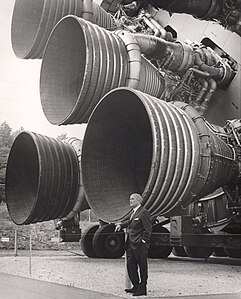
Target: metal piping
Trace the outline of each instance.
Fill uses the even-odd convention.
[[[128,56],[128,65],[129,73],[126,84],[128,87],[135,88],[133,89],[138,88],[139,82],[140,82],[141,62],[141,53],[139,45],[136,40],[134,36],[130,34],[126,31],[115,31],[115,34],[124,42]]]
[[[142,17],[147,25],[153,30],[155,36],[157,36],[161,38],[166,39],[167,35],[167,34],[166,30],[162,28],[160,24],[153,18],[151,14],[146,14],[142,16]]]
[[[205,94],[201,104],[199,108],[197,110],[202,116],[207,109],[208,107],[208,105],[213,95],[217,89],[217,84],[215,80],[211,78],[209,79],[208,80],[208,88]]]
[[[175,212],[175,216],[192,202],[211,193],[219,187],[237,178],[238,174],[238,163],[231,148],[207,128],[204,120],[194,108],[182,102],[167,103],[142,92],[127,88],[117,88],[106,95],[100,102],[94,111],[88,123],[83,143],[82,156],[82,169],[84,186],[87,198],[91,208],[100,219],[108,222],[117,221],[126,217],[130,211],[128,199],[130,194],[134,192],[142,193],[144,200],[143,204],[150,212],[152,216],[164,215],[168,216]]]
[[[136,33],[134,36],[140,48],[141,53],[145,55],[148,58],[159,60],[163,59],[167,54],[168,46],[167,42],[165,40],[155,36],[140,34]]]
[[[202,102],[204,94],[205,94],[208,88],[208,84],[207,80],[203,79],[201,79],[200,82],[201,88],[195,100],[195,101],[192,102],[192,105],[197,111],[200,106],[201,101]]]
[[[83,203],[78,205],[78,209],[86,207],[84,195],[79,166],[79,156],[73,147],[69,144],[35,133],[24,131],[17,136],[11,148],[7,164],[6,179],[6,200],[9,213],[13,221],[18,225],[27,224],[67,217],[70,218],[73,213],[77,210],[76,201]]]
[[[194,53],[192,47],[184,43],[180,42],[170,42],[163,39],[155,36],[151,36],[137,33],[134,36],[140,48],[141,53],[145,55],[148,59],[162,60],[167,57],[171,52],[173,56],[173,60],[170,66],[170,70],[180,73],[186,72],[189,68],[193,66],[194,62]]]
[[[163,39],[158,37],[141,34],[135,34],[134,36],[140,48],[141,53],[150,59],[162,60],[168,57],[171,52],[173,60],[171,64],[169,65],[169,69],[177,73],[183,73],[185,72],[195,65],[198,66],[199,70],[206,73],[211,77],[217,80],[221,84],[223,85],[231,79],[232,73],[228,64],[224,64],[223,60],[219,56],[219,60],[215,52],[208,48],[197,48],[182,42],[168,42]]]
[[[201,70],[205,72],[208,72],[211,77],[218,80],[222,80],[222,79],[224,75],[224,68],[222,67],[217,67],[210,65],[206,64],[204,58],[202,58],[202,50],[204,49],[196,49],[195,52],[195,63],[199,68]],[[208,62],[211,63],[211,62],[212,61]]]
[[[49,36],[55,25],[66,15],[75,15],[81,17],[98,25],[112,30],[115,28],[115,22],[112,16],[108,14],[105,10],[92,0],[77,0],[79,1],[71,0],[66,1],[64,0],[39,0],[35,1],[29,0],[15,0],[14,11],[13,10],[11,33],[11,38],[13,50],[15,54],[18,58],[32,59],[37,58],[42,58],[43,52]]]

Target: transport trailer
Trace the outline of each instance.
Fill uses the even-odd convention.
[[[219,257],[241,258],[241,233],[240,231],[241,221],[238,208],[238,213],[234,212],[234,208],[228,208],[228,203],[226,195],[221,188],[212,195],[190,205],[182,215],[176,216],[171,216],[170,218],[158,217],[154,220],[150,246],[148,253],[149,258],[167,258],[171,253],[177,256],[183,257],[202,258],[206,259],[212,255]],[[74,242],[80,240],[82,250],[88,257],[97,258],[120,258],[124,253],[125,232],[114,232],[115,226],[101,221],[99,225],[91,225],[88,229],[84,230],[81,239],[77,232],[75,235],[75,228],[80,229],[77,224],[72,226],[71,234],[67,237],[62,236],[62,241],[67,242]],[[69,226],[66,222],[62,225]],[[62,226],[61,230],[66,231]]]
[[[150,251],[149,256],[160,258],[169,256],[170,252],[177,256],[199,258],[207,258],[212,255],[217,256],[236,258],[241,258],[241,235],[240,226],[241,226],[239,213],[233,213],[232,209],[227,209],[227,200],[223,191],[221,191],[210,198],[203,199],[190,205],[188,209],[189,214],[180,216],[174,216],[170,217],[170,232],[167,232],[165,236],[162,236],[158,233],[159,228],[161,231],[161,223],[157,224],[157,228],[152,229],[157,232],[152,234],[151,246],[155,252],[153,255]],[[166,255],[161,253],[164,246],[170,247],[169,252],[166,247]]]

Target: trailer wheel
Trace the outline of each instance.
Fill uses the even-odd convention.
[[[172,252],[175,256],[182,257],[187,257],[187,254],[183,246],[174,246]]]
[[[86,229],[83,234],[81,238],[81,247],[84,254],[89,257],[92,258],[96,257],[96,255],[93,249],[92,240],[93,242],[93,237],[96,231],[98,230],[99,226],[100,225],[95,225]]]
[[[148,257],[151,258],[167,258],[170,254],[172,251],[172,246],[168,246],[152,245],[152,243],[155,243],[155,239],[161,238],[159,236],[155,236],[155,233],[166,233],[170,234],[170,232],[164,227],[159,223],[158,224],[153,226],[151,238],[151,244],[148,251]]]
[[[99,228],[95,233],[93,239],[93,248],[95,253],[97,257],[102,258],[119,258],[123,256],[125,249],[125,235],[123,230],[119,231],[120,232],[115,232],[115,225],[113,224],[108,224]]]
[[[213,251],[213,248],[211,247],[200,247],[190,246],[186,246],[184,247],[188,257],[197,258],[207,258],[211,256]]]
[[[227,255],[223,247],[216,247],[213,252],[213,256],[220,257],[226,257]]]
[[[241,248],[231,248],[225,247],[224,250],[228,257],[233,258],[241,258]]]

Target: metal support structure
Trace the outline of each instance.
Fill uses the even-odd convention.
[[[15,229],[15,240],[14,244],[15,242],[14,249],[14,256],[18,256],[18,231],[19,230]]]

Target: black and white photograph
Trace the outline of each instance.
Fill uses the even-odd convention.
[[[0,299],[67,299],[71,298],[96,299],[140,298],[193,299],[241,299],[241,0],[0,0],[0,246]]]

